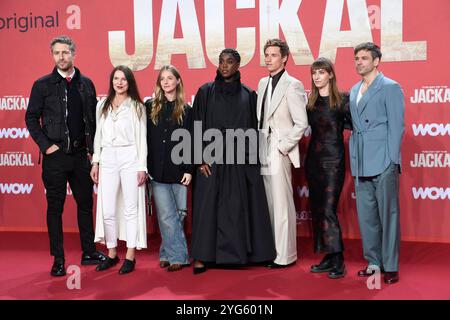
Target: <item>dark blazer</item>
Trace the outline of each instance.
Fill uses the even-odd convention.
[[[185,104],[184,111],[183,122],[181,125],[173,121],[171,117],[172,106],[174,105],[166,102],[160,115],[157,125],[156,126],[149,117],[147,123],[147,140],[148,148],[147,165],[148,171],[151,176],[156,182],[165,183],[180,183],[185,173],[193,174],[193,167],[190,163],[190,158],[188,163],[175,164],[172,159],[171,155],[172,151],[181,141],[172,141],[172,133],[178,129],[184,129],[189,133],[191,114],[191,107]],[[151,111],[152,103],[151,98],[145,102],[148,118]],[[186,147],[191,147],[191,144],[187,142]],[[185,155],[182,151],[180,155]]]

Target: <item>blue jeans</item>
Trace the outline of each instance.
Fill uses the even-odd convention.
[[[152,181],[153,196],[154,198],[162,241],[160,249],[160,261],[169,261],[170,264],[189,264],[189,258],[187,248],[186,239],[183,227],[184,223],[184,219],[187,213],[187,187],[179,184],[169,184]]]

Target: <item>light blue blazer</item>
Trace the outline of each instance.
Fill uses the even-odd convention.
[[[350,108],[353,126],[353,131],[350,137],[349,146],[350,159],[352,176],[357,177],[369,177],[379,175],[389,166],[391,162],[401,165],[401,143],[404,130],[404,96],[401,88],[398,83],[386,77],[380,72],[373,82],[357,104],[357,98],[362,81],[353,86],[350,93]]]

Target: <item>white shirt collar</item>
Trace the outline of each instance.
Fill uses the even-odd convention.
[[[65,79],[67,77],[63,72],[57,68],[57,72]],[[75,74],[75,68],[73,68],[73,72],[68,76],[69,77],[73,79],[73,78]]]

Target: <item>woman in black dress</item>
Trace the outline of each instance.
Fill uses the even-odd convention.
[[[241,83],[239,70],[240,56],[235,49],[224,49],[220,55],[219,66],[215,80],[202,86],[197,92],[193,107],[193,120],[201,122],[203,132],[212,129],[222,134],[223,140],[227,145],[222,158],[223,162],[203,158],[203,163],[197,166],[194,172],[193,191],[193,218],[191,255],[194,260],[194,275],[206,271],[206,263],[233,265],[271,261],[276,255],[263,179],[260,173],[260,166],[256,161],[253,165],[249,156],[250,145],[243,146],[233,140],[228,141],[225,133],[229,130],[248,130],[257,134],[256,93]],[[236,162],[236,155],[243,152],[247,155],[244,163]],[[201,152],[206,152],[213,145],[204,141]],[[228,151],[236,150],[232,163],[228,161]]]
[[[314,251],[326,253],[320,264],[311,266],[311,272],[315,273],[328,272],[328,277],[334,279],[344,277],[346,272],[343,255],[343,244],[341,230],[336,211],[344,181],[345,167],[343,132],[344,127],[350,128],[351,121],[348,103],[349,99],[348,95],[339,92],[336,81],[336,76],[332,62],[325,58],[320,58],[311,65],[312,87],[307,107],[308,121],[312,130],[312,135],[307,153],[305,169],[310,193],[310,205],[313,223]]]

